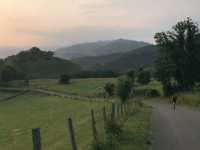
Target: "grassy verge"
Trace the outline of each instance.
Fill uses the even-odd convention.
[[[128,115],[130,117],[126,117],[127,119],[123,124],[122,131],[119,135],[115,137],[115,135],[112,139],[107,139],[107,142],[102,150],[146,150],[150,148],[151,140],[151,133],[150,135],[151,129],[151,115],[152,109],[149,107],[143,106],[145,107],[137,107],[136,106],[135,111]],[[120,130],[121,132],[121,128],[117,128],[119,132]]]
[[[178,104],[182,105],[196,108],[200,109],[200,92],[198,91],[194,91],[192,92],[179,93],[178,96]]]
[[[150,143],[151,119],[151,108],[147,107],[141,107],[135,115],[130,116],[124,126],[124,131],[121,138],[120,143],[120,150],[144,150],[148,148]]]

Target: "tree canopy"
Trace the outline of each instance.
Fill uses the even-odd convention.
[[[159,80],[163,83],[164,87],[169,86],[173,87],[175,86],[180,90],[185,90],[190,89],[194,86],[195,82],[196,82],[200,81],[199,75],[200,71],[199,67],[200,65],[200,34],[198,24],[194,22],[191,18],[187,18],[187,19],[179,22],[174,26],[173,26],[171,31],[156,33],[155,36],[155,40],[158,45],[160,48],[160,57],[157,59],[156,64],[157,76]]]
[[[129,78],[127,78],[126,76],[124,77],[119,78],[118,82],[118,86],[117,93],[120,98],[122,102],[123,103],[127,101],[129,97],[132,90],[132,83]]]

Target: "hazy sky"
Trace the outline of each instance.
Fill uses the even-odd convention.
[[[178,21],[189,16],[199,23],[200,19],[200,0],[0,0],[0,47],[28,47],[32,46],[47,47],[61,47],[65,45],[69,45],[82,42],[91,41],[123,38],[141,40],[149,42],[153,42],[153,36],[155,32],[169,29],[174,24]]]

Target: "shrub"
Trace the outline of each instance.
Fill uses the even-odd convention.
[[[137,76],[138,80],[137,78],[138,83],[143,84],[148,84],[150,82],[151,78],[151,73],[148,71],[140,71]]]
[[[155,89],[148,89],[145,93],[146,96],[152,97],[156,97],[160,96],[160,93]]]
[[[101,142],[94,142],[93,141],[91,150],[106,150],[106,146],[105,143]]]
[[[133,91],[135,92],[133,94],[137,96],[145,96],[152,97],[156,97],[160,96],[159,90],[158,92],[156,89],[137,89]]]
[[[111,135],[115,137],[121,136],[120,135],[122,132],[122,124],[119,122],[111,120],[108,120],[106,123],[106,133],[109,135]]]
[[[135,71],[133,70],[130,71],[126,73],[128,74],[126,74],[128,78],[132,81],[132,84],[134,84],[135,80]]]
[[[69,84],[70,80],[70,77],[67,75],[61,75],[59,81],[60,84]]]
[[[132,90],[132,83],[127,77],[123,77],[119,79],[118,82],[118,86],[117,93],[123,103],[126,102],[129,97],[130,94]]]
[[[113,96],[114,95],[114,91],[115,85],[112,83],[106,83],[104,87],[105,92],[109,95],[107,96]]]
[[[14,70],[16,69],[10,66],[4,66],[4,67],[1,72],[1,81],[6,82],[14,80],[16,80],[17,74],[16,70]]]

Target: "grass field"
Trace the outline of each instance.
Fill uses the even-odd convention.
[[[13,96],[17,94],[17,92],[7,92],[3,91],[5,92],[1,91],[0,92],[0,101],[11,96]]]
[[[6,150],[21,150],[32,149],[32,138],[31,134],[33,128],[41,128],[42,144],[42,150],[62,150],[71,149],[67,124],[67,118],[71,116],[74,122],[77,143],[79,150],[89,150],[91,145],[92,139],[91,121],[90,110],[94,108],[97,121],[97,127],[102,140],[105,138],[105,134],[103,126],[103,121],[102,110],[103,106],[110,110],[110,103],[103,100],[95,101],[91,101],[75,100],[51,96],[47,96],[35,93],[28,93],[8,101],[0,102],[0,141],[1,149]],[[72,83],[68,85],[62,85],[58,84],[57,80],[32,80],[30,87],[33,88],[39,88],[66,93],[70,93],[81,96],[96,96],[97,93],[102,90],[105,83],[110,82],[116,83],[117,79],[112,78],[100,79],[90,79],[72,80]],[[143,108],[132,117],[129,118],[124,127],[124,133],[127,137],[125,139],[127,143],[122,142],[119,148],[120,150],[131,149],[141,150],[145,148],[148,134],[149,133],[150,119],[151,114],[149,108]],[[17,93],[5,92],[0,92],[1,97],[11,96]],[[14,82],[15,86],[20,82]],[[25,86],[19,86],[23,88]]]
[[[90,97],[98,95],[98,93],[103,91],[103,88],[106,83],[109,82],[115,83],[117,79],[113,78],[102,78],[94,79],[90,78],[92,79],[78,79],[72,80],[70,84],[66,85],[62,85],[57,82],[59,81],[54,79],[44,80],[31,80],[30,86],[34,88],[40,88],[63,93],[70,94],[78,95],[83,96],[88,96]]]
[[[0,102],[0,129],[1,127],[0,136],[0,141],[1,149],[6,150],[21,150],[32,149],[32,141],[31,132],[32,128],[41,127],[42,145],[42,150],[60,150],[71,149],[68,130],[67,125],[67,118],[72,116],[74,123],[76,136],[78,148],[81,150],[89,150],[91,147],[92,138],[91,121],[90,110],[94,108],[97,122],[97,128],[101,139],[105,139],[105,132],[103,126],[103,121],[102,110],[103,106],[110,110],[110,103],[103,101],[85,101],[71,100],[62,98],[39,95],[35,93],[29,93],[9,101],[4,102]],[[122,143],[120,145],[119,150],[128,150],[132,147],[136,150],[143,150],[146,146],[146,142],[148,139],[150,120],[151,113],[149,108],[143,108],[127,120],[124,127],[124,134]]]
[[[98,122],[99,129],[103,129],[102,114],[102,108],[105,104],[106,107],[109,104],[102,101],[96,102],[98,101],[92,102],[86,101],[68,100],[63,98],[44,96],[31,93],[31,94],[24,95],[10,101],[0,103],[0,144],[2,150],[21,150],[32,149],[32,144],[31,129],[39,127],[41,128],[42,142],[42,146],[43,150],[65,150],[71,148],[69,143],[67,123],[67,117],[72,117],[74,121],[79,149],[87,149],[90,144],[92,137],[91,129],[90,112],[92,108],[96,110]]]

